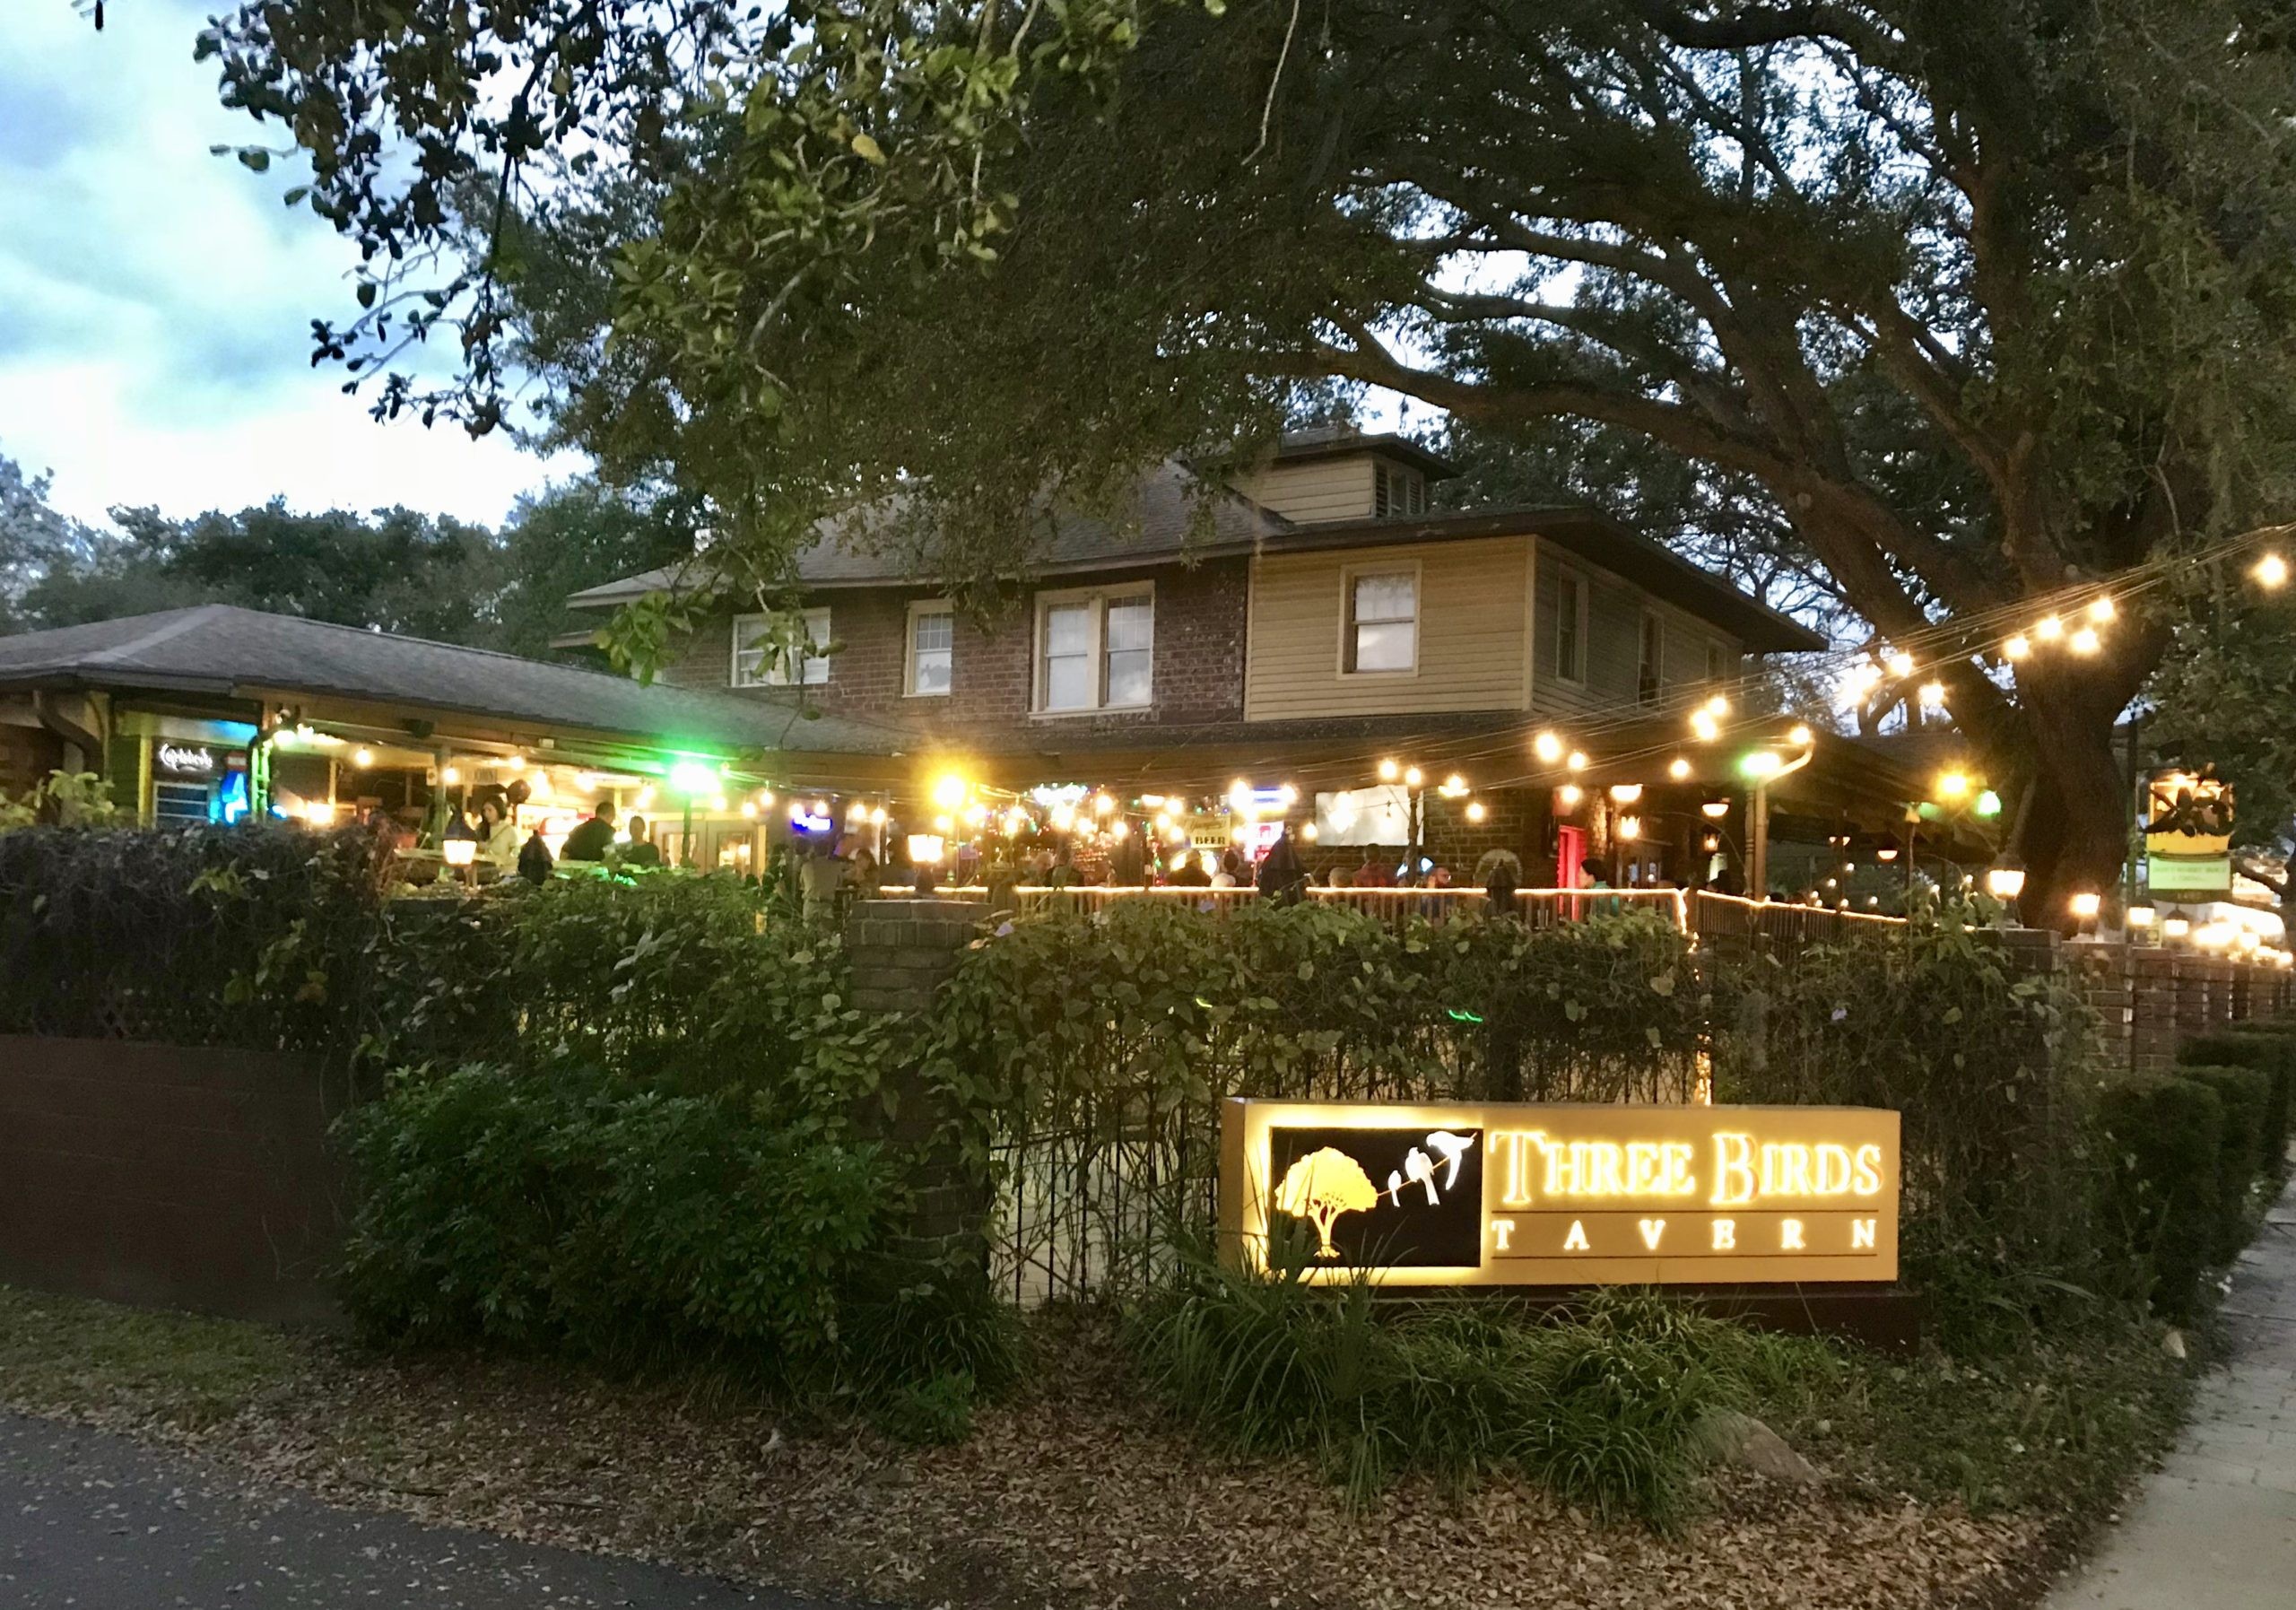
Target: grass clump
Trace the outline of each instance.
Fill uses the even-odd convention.
[[[0,1377],[8,1404],[31,1412],[165,1423],[195,1431],[229,1418],[255,1398],[290,1380],[302,1357],[297,1342],[284,1332],[250,1323],[178,1313],[137,1310],[92,1300],[55,1296],[0,1285]]]
[[[1518,1304],[1378,1298],[1367,1284],[1311,1287],[1297,1270],[1257,1275],[1199,1266],[1185,1287],[1146,1305],[1127,1327],[1131,1353],[1152,1390],[1214,1440],[1242,1455],[1310,1457],[1361,1505],[1407,1471],[1460,1485],[1487,1475],[1519,1475],[1605,1519],[1639,1519],[1665,1530],[1686,1513],[1696,1472],[1692,1430],[1711,1410],[1754,1405],[1795,1379],[1830,1376],[1836,1364],[1823,1344],[1761,1335],[1641,1293],[1599,1292],[1570,1312],[1538,1317]]]

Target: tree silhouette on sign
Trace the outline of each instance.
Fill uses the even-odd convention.
[[[1377,1204],[1378,1194],[1369,1177],[1353,1159],[1335,1148],[1324,1147],[1300,1157],[1290,1166],[1277,1191],[1274,1205],[1283,1213],[1311,1222],[1321,1241],[1317,1256],[1319,1259],[1335,1260],[1340,1256],[1332,1240],[1332,1227],[1338,1215],[1346,1212],[1369,1210]]]

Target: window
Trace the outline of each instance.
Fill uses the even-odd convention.
[[[1731,663],[1733,657],[1724,643],[1710,640],[1706,644],[1706,657],[1705,680],[1710,683],[1720,683],[1732,680]]]
[[[1413,672],[1417,666],[1416,597],[1418,578],[1415,570],[1349,572],[1346,582],[1348,613],[1343,648],[1343,670],[1350,674]]]
[[[1054,713],[1144,707],[1152,701],[1153,604],[1152,591],[1142,588],[1113,592],[1067,593],[1039,596],[1036,707],[1040,712]]]
[[[1421,472],[1375,459],[1374,517],[1382,518],[1418,515],[1425,511],[1425,481]]]
[[[910,696],[947,696],[952,691],[953,650],[953,612],[947,604],[935,602],[911,604],[909,619],[909,637],[905,692]]]
[[[830,679],[830,660],[825,649],[831,640],[831,610],[825,605],[803,611],[804,636],[813,651],[800,656],[794,648],[777,653],[773,644],[763,640],[773,618],[766,614],[737,615],[733,622],[731,685],[737,687],[825,684]]]
[[[1586,592],[1582,579],[1571,571],[1557,570],[1553,591],[1555,605],[1554,672],[1559,679],[1579,683],[1585,680],[1584,638]]]
[[[1660,695],[1663,679],[1664,627],[1662,619],[1655,613],[1647,611],[1642,614],[1637,685],[1638,701],[1645,703],[1655,702]]]

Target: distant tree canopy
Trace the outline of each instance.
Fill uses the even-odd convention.
[[[2126,840],[2112,724],[2158,664],[2173,622],[2132,611],[2092,657],[1993,658],[2002,630],[2035,597],[2287,514],[2296,451],[2296,85],[2285,8],[2241,0],[1100,0],[942,7],[886,0],[601,7],[587,0],[449,0],[414,10],[317,0],[249,0],[204,36],[226,95],[311,153],[309,204],[361,245],[370,265],[352,322],[321,326],[319,352],[378,380],[379,406],[500,423],[514,362],[553,379],[550,422],[622,479],[658,474],[700,499],[753,575],[783,575],[816,513],[895,490],[958,585],[1017,562],[1047,499],[1105,504],[1159,456],[1265,441],[1303,392],[1382,386],[1443,411],[1457,427],[1594,470],[1659,453],[1695,466],[1694,484],[1650,498],[1718,528],[1676,535],[1693,552],[1750,536],[1831,590],[1883,640],[1921,644],[1989,773],[2031,801],[2014,814],[2036,909],[2109,880]],[[457,385],[429,392],[391,370],[409,335],[452,331],[466,360]]]
[[[70,520],[46,504],[46,482],[26,478],[13,463],[0,457],[0,631],[23,631],[107,619],[204,603],[220,603],[545,658],[571,622],[563,601],[573,591],[666,563],[692,549],[690,527],[667,504],[627,497],[582,479],[521,501],[500,530],[399,508],[363,514],[339,509],[305,515],[279,502],[173,520],[151,509],[115,509],[111,531]]]

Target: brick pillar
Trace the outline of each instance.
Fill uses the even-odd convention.
[[[873,1102],[865,1122],[904,1159],[912,1189],[913,1211],[907,1238],[918,1253],[985,1266],[989,1196],[987,1176],[967,1162],[949,1126],[954,1118],[918,1066],[907,1066],[887,1075],[893,1111]],[[988,909],[979,901],[930,898],[859,901],[848,910],[844,935],[852,969],[854,1005],[865,1011],[918,1019],[930,1010],[936,992],[951,976]]]

